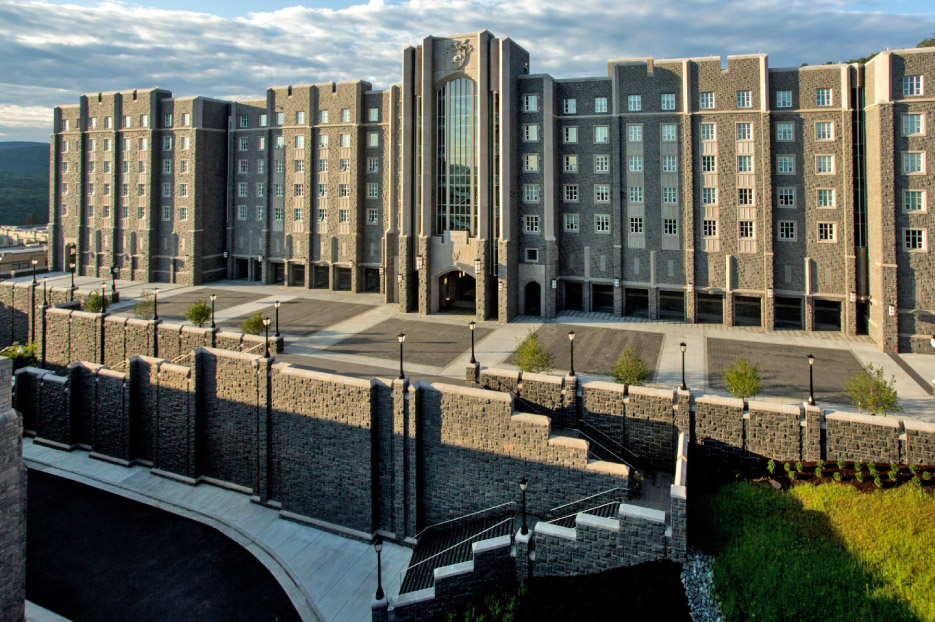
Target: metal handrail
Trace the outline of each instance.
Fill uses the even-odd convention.
[[[513,521],[515,517],[511,516],[487,528],[447,548],[400,571],[399,574],[404,576],[409,570],[416,568],[427,562],[432,560],[441,555],[465,543],[476,539],[483,534],[496,528],[505,523]]]
[[[578,431],[581,436],[585,438],[588,442],[593,444],[599,447],[616,458],[619,462],[627,466],[630,470],[635,470],[635,467],[628,462],[623,458],[613,451],[609,449],[605,446],[596,440],[592,438],[587,434],[579,429]]]
[[[170,361],[170,364],[179,364],[186,359],[190,358],[194,358],[194,352],[190,352],[183,355],[178,356]]]
[[[611,505],[615,503],[622,503],[618,499],[601,505],[595,506],[559,517],[557,518],[546,521],[548,523],[555,523],[575,515],[582,513],[588,513],[601,508]]]
[[[592,434],[600,435],[618,447],[619,449],[628,454],[635,463],[638,459],[637,455],[626,447],[592,424],[583,419],[578,422],[580,432],[580,426],[582,425],[586,426]]]
[[[568,503],[552,508],[547,511],[549,514],[566,507],[600,496],[613,492],[618,491],[626,492],[626,490],[619,487],[615,487],[589,496],[580,498]]]
[[[493,506],[467,514],[443,521],[426,527],[415,535],[416,540],[427,531],[437,527],[474,516],[492,510],[508,506],[514,506],[517,504],[513,501],[509,501],[495,506]]]

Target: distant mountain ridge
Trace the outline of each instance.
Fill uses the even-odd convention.
[[[49,143],[44,143],[13,141],[0,142],[0,173],[22,173],[30,175],[44,174],[48,176],[49,158]]]
[[[18,141],[0,141],[0,225],[15,225],[26,224],[26,219],[31,215],[42,224],[48,221],[49,149],[49,143]]]

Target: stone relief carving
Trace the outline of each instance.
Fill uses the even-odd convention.
[[[474,49],[472,45],[467,39],[463,41],[454,41],[452,44],[452,54],[451,61],[455,69],[462,69],[466,63],[470,54]]]

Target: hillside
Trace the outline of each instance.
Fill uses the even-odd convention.
[[[8,141],[0,143],[0,224],[5,225],[27,224],[27,219],[32,214],[36,215],[34,222],[45,223],[48,218],[48,185],[49,145],[45,143],[31,142]]]

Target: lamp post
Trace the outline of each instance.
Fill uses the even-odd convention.
[[[32,283],[35,285],[37,282],[36,275],[36,271],[38,262],[39,261],[35,258],[31,260],[32,268]]]
[[[469,324],[469,326],[471,333],[471,360],[470,362],[472,365],[477,363],[475,356],[475,335],[476,323],[473,319]]]
[[[279,322],[279,311],[281,304],[277,299],[274,303],[275,313],[275,336],[276,338],[280,337]]]
[[[69,264],[71,279],[71,289],[74,290],[75,288],[74,278],[75,270],[76,265],[73,256],[72,258],[72,262],[71,260]]]
[[[159,288],[153,288],[154,315],[153,319],[158,321],[158,294]]]
[[[258,254],[257,258],[259,273],[256,279],[258,281],[263,282],[263,256]]]
[[[809,394],[808,405],[815,405],[816,403],[814,398],[813,381],[813,369],[815,361],[815,357],[811,354],[808,354],[809,372]]]
[[[44,277],[42,282],[43,284],[43,306],[47,306],[48,302],[47,301],[47,286],[48,278]]]
[[[269,326],[271,322],[270,318],[264,316],[263,323],[265,331],[265,357],[270,359],[270,353],[268,340]]]
[[[522,492],[522,520],[521,535],[528,535],[528,529],[526,513],[526,492],[528,484],[527,477],[522,477],[519,482],[520,488]]]
[[[5,256],[5,254],[4,253],[0,253],[0,273],[2,273],[2,264],[4,260]]]
[[[106,282],[102,282],[101,289],[101,313],[104,313],[105,309],[106,297]]]
[[[116,290],[115,280],[115,276],[117,271],[117,268],[115,264],[110,267],[110,271],[112,279],[111,287],[111,291],[113,294]]]
[[[573,347],[575,336],[575,332],[571,330],[568,334],[570,345],[570,371],[569,375],[573,377],[575,376],[574,365],[574,347]]]
[[[397,337],[398,341],[400,345],[400,366],[399,379],[405,379],[403,368],[403,344],[405,340],[406,336],[404,333],[400,333]]]
[[[216,328],[215,319],[215,302],[217,298],[217,294],[211,294],[209,297],[211,304],[211,328]]]
[[[686,391],[687,387],[685,380],[685,355],[687,347],[685,342],[680,342],[679,346],[681,353],[682,360],[681,375],[681,381],[680,390]]]
[[[378,584],[375,596],[376,600],[381,601],[384,597],[384,592],[382,586],[381,554],[383,546],[382,538],[377,537],[374,543],[374,548],[377,554],[378,562]]]

